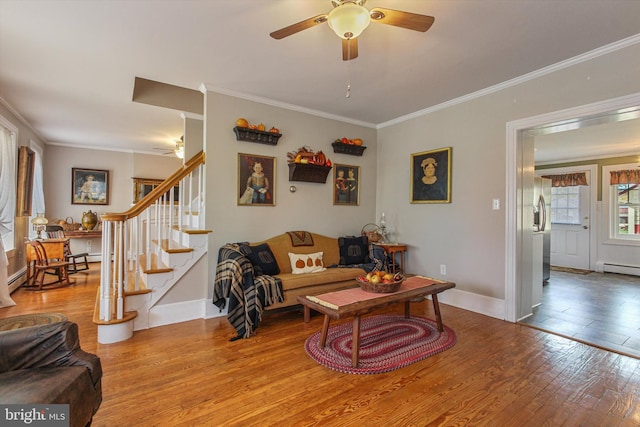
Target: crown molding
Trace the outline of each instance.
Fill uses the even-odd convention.
[[[383,128],[397,124],[441,110],[476,99],[486,95],[536,79],[570,67],[640,43],[640,34],[635,35],[618,41],[602,47],[562,61],[543,68],[489,87],[415,112],[377,125],[377,129]]]

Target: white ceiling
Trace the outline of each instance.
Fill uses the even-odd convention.
[[[278,41],[268,36],[271,31],[331,10],[330,0],[126,0],[0,0],[0,97],[26,119],[47,142],[72,146],[153,152],[153,147],[169,147],[182,135],[182,120],[177,111],[131,102],[135,76],[198,90],[203,83],[224,93],[265,100],[373,127],[531,72],[630,37],[637,37],[640,30],[640,0],[368,0],[367,9],[378,6],[434,16],[436,22],[426,34],[374,23],[359,37],[359,58],[348,63],[341,60],[340,40],[325,23]],[[351,83],[351,98],[345,98],[347,81]]]

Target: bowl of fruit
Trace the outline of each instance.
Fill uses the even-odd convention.
[[[404,276],[399,273],[394,274],[383,271],[373,271],[364,276],[358,276],[356,279],[362,289],[368,292],[377,293],[392,293],[397,291],[404,280]]]

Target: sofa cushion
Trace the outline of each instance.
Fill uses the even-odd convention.
[[[353,235],[349,237],[340,237],[338,240],[340,255],[340,265],[353,265],[366,263],[368,254],[368,238],[365,236],[354,237]]]
[[[263,275],[276,275],[280,273],[280,270],[273,253],[267,243],[263,243],[255,246],[244,246],[243,251],[254,267],[255,274],[258,276]]]
[[[292,274],[298,274],[318,272],[325,270],[323,262],[323,252],[319,252],[307,254],[298,254],[289,252],[290,263]]]

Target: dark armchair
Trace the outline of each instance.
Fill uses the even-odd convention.
[[[0,404],[69,404],[70,426],[83,427],[89,425],[102,400],[101,382],[102,372],[100,360],[96,355],[85,352],[80,348],[77,324],[68,321],[29,327],[0,332]]]

